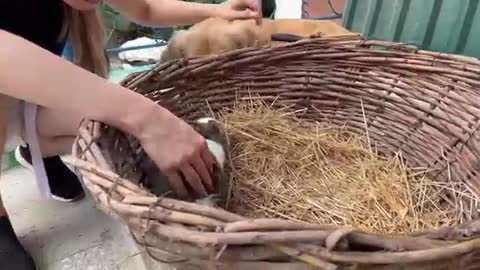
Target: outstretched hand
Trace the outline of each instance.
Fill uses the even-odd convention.
[[[208,148],[205,138],[199,134],[188,124],[163,108],[157,107],[149,117],[142,119],[143,123],[141,133],[138,137],[142,145],[149,156],[157,165],[162,172],[168,177],[170,185],[176,194],[183,198],[193,194],[188,194],[187,184],[198,195],[205,197],[214,190],[213,183],[210,175],[216,162]]]

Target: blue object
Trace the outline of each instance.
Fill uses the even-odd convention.
[[[151,28],[143,26],[136,26],[140,29],[151,29],[153,32],[153,37],[151,38],[155,39],[155,43],[144,45],[124,47],[118,47],[110,48],[106,50],[108,54],[117,54],[121,52],[135,50],[145,49],[163,46],[168,44],[167,40],[170,40],[173,35],[174,31],[174,27],[161,27]]]
[[[135,46],[125,47],[119,47],[108,49],[107,48],[107,52],[111,54],[115,53],[119,53],[125,51],[135,50],[151,48],[163,46],[167,44],[166,42],[158,42],[156,43],[144,45]]]
[[[73,62],[74,55],[73,54],[73,48],[70,42],[71,41],[67,41],[64,48],[62,55],[63,57],[71,62]]]

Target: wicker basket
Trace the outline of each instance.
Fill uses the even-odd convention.
[[[360,36],[348,34],[336,36],[307,39],[274,47],[258,49],[252,48],[238,50],[214,57],[173,62],[160,65],[150,71],[129,76],[122,84],[156,101],[184,119],[191,120],[201,116],[200,111],[209,107],[213,110],[232,105],[236,98],[254,93],[268,100],[275,100],[294,106],[292,109],[307,109],[304,114],[305,119],[328,119],[340,125],[346,124],[351,130],[363,134],[365,113],[371,138],[385,154],[401,150],[410,164],[436,168],[442,171],[436,177],[443,178],[449,176],[467,183],[476,194],[480,194],[477,176],[480,172],[480,134],[476,131],[480,125],[480,61],[470,58],[422,51],[410,46],[374,40],[363,40]],[[313,226],[282,220],[249,220],[229,212],[165,198],[157,198],[128,181],[142,177],[141,170],[126,170],[145,161],[147,157],[136,140],[98,122],[86,121],[82,124],[74,149],[75,165],[85,184],[101,208],[128,225],[134,238],[156,260],[173,264],[178,269],[384,269],[480,269],[480,221],[476,221],[478,213],[476,205],[464,205],[471,208],[472,221],[456,228],[440,228],[436,231],[420,233],[406,237],[381,236],[329,226]]]

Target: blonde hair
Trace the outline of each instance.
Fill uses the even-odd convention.
[[[100,12],[96,10],[82,11],[75,10],[66,4],[65,3],[64,8],[65,17],[62,38],[68,37],[73,47],[74,63],[83,68],[104,78],[108,78],[109,68],[109,64],[108,59],[105,53],[106,40],[106,36],[103,22],[101,18]]]

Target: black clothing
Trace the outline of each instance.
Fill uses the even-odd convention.
[[[0,29],[5,30],[13,34],[20,36],[57,55],[61,55],[65,44],[65,40],[60,40],[60,35],[62,30],[64,19],[64,2],[61,0],[0,0]]]

